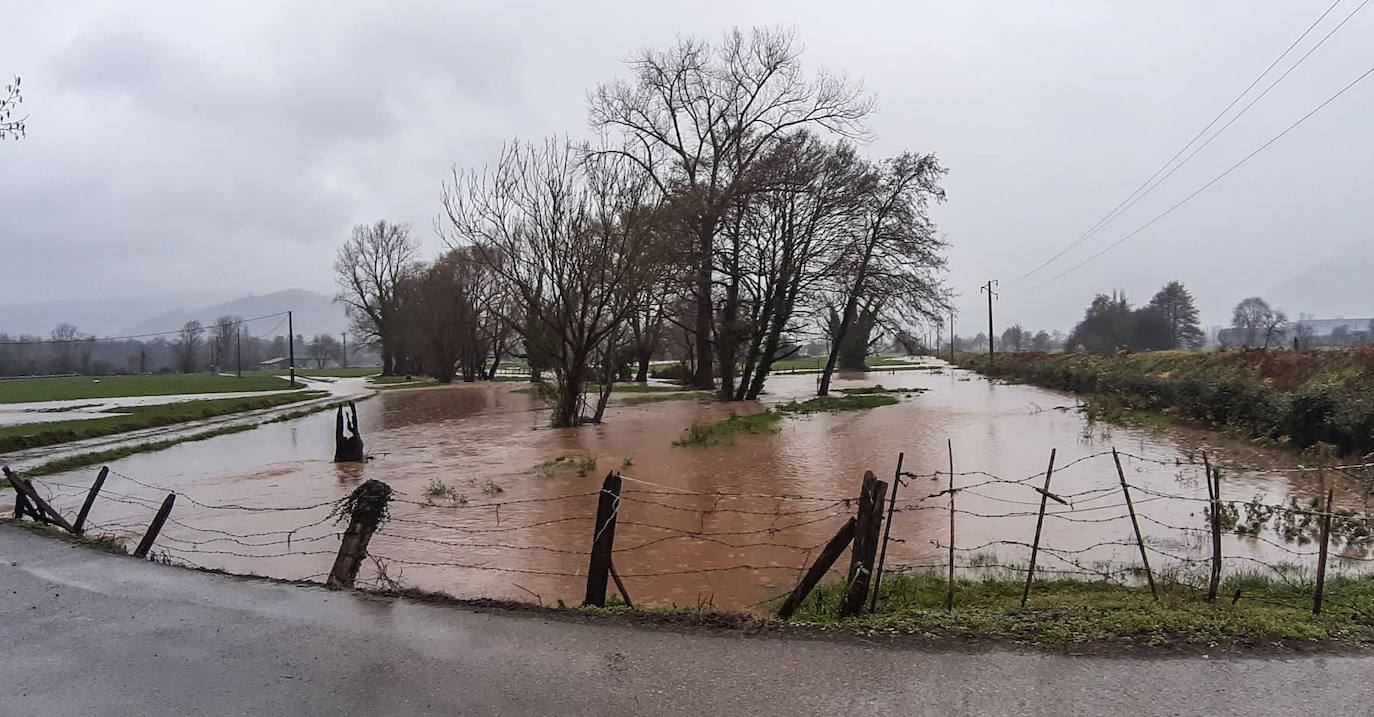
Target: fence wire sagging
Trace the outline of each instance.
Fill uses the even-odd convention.
[[[1250,586],[1240,599],[1290,601],[1306,594],[1315,610],[1324,605],[1374,615],[1374,608],[1322,583],[1370,572],[1374,525],[1369,508],[1370,464],[1255,472],[1219,470],[1207,463],[1100,451],[1008,479],[986,471],[899,471],[882,485],[876,514],[869,480],[847,494],[809,495],[687,490],[643,477],[612,473],[600,489],[507,498],[499,488],[479,496],[391,494],[386,518],[368,535],[353,571],[361,585],[385,589],[414,588],[465,596],[533,600],[546,604],[638,599],[644,603],[759,608],[792,595],[816,573],[850,584],[874,582],[869,609],[885,601],[880,572],[928,570],[962,580],[1023,579],[1030,597],[1036,580],[1063,578],[1154,588],[1157,580],[1209,600],[1217,597],[1222,577],[1260,576],[1287,588],[1282,595]],[[270,505],[268,500],[214,502],[113,471],[102,471],[95,490],[72,479],[17,481],[33,492],[16,491],[16,514],[52,523],[82,506],[78,533],[148,546],[151,557],[175,564],[305,581],[322,581],[337,569],[350,526],[337,497],[294,505]],[[1284,501],[1267,499],[1276,474],[1288,474],[1279,485]],[[848,571],[837,557],[854,543]]]

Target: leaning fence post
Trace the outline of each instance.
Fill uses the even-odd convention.
[[[1021,607],[1025,607],[1033,578],[1038,554],[1038,547],[1042,531],[1043,519],[1045,515],[1057,449],[1052,449],[1045,478],[1044,487],[1041,491],[1041,499],[1028,569],[1027,577],[1021,601]]]
[[[136,549],[133,557],[142,558],[147,556],[170,513],[174,504],[176,493],[169,493],[163,502]]]
[[[790,618],[839,557],[855,536],[856,519],[851,517],[847,521],[824,547],[816,560],[779,610],[778,615],[783,620]]]
[[[333,513],[340,519],[348,518],[349,524],[342,538],[339,550],[326,582],[327,587],[332,589],[351,588],[354,584],[358,572],[367,555],[368,543],[375,532],[389,516],[388,505],[391,499],[392,490],[389,484],[370,478],[338,503]]]
[[[877,479],[871,471],[866,471],[859,500],[851,562],[848,573],[844,598],[841,604],[840,618],[861,614],[867,598],[879,540],[879,532],[882,522],[882,503],[887,487],[886,483]]]
[[[5,466],[2,471],[17,492],[24,494],[30,507],[38,519],[44,522],[55,524],[69,532],[75,532],[72,525],[64,518],[44,499],[39,495],[30,482],[14,473],[9,467]]]
[[[1324,585],[1328,555],[1333,506],[1333,489],[1328,489],[1325,513],[1322,517],[1321,532],[1321,538],[1314,596],[1313,615],[1320,615],[1323,599]]]
[[[872,591],[869,603],[869,611],[872,612],[876,609],[876,605],[888,542],[890,537],[892,520],[895,512],[895,503],[897,489],[901,483],[901,477],[904,458],[904,452],[900,452],[893,481],[886,521],[884,526],[880,552],[874,576]]]
[[[595,529],[590,555],[586,591],[583,604],[604,607],[605,603],[612,556],[616,519],[620,502],[622,479],[618,473],[610,472],[606,477],[599,495]]]
[[[1203,457],[1206,474],[1211,516],[1210,524],[1211,530],[1212,556],[1207,601],[1211,602],[1215,600],[1219,587],[1221,571],[1221,550],[1219,509],[1221,504],[1220,495],[1220,471],[1211,467],[1207,454],[1203,452]]]
[[[84,502],[73,525],[73,532],[79,534],[84,532],[84,524],[92,508],[98,494],[102,488],[109,472],[108,467],[102,467],[99,472],[95,481],[90,489]]]
[[[1143,540],[1129,490],[1119,458],[1117,451],[1113,446],[1112,453],[1114,462],[1120,481],[1121,486],[1139,548],[1140,553],[1147,580],[1154,600],[1158,601],[1157,590],[1149,563],[1146,549]]]

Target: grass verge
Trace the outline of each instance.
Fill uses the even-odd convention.
[[[765,434],[776,433],[779,429],[778,425],[785,416],[865,410],[899,403],[899,397],[886,393],[858,393],[853,395],[816,397],[802,402],[794,401],[760,413],[747,415],[732,414],[724,420],[706,424],[694,423],[686,429],[687,435],[673,442],[678,446],[712,445],[729,436],[744,434]]]
[[[1045,580],[1034,583],[1027,607],[1019,607],[1024,581],[1012,579],[956,581],[955,609],[946,612],[946,576],[935,572],[884,574],[877,612],[842,620],[836,616],[844,585],[826,583],[810,596],[792,620],[799,624],[838,626],[876,633],[938,637],[990,637],[1049,647],[1104,642],[1158,646],[1234,644],[1259,645],[1277,642],[1335,642],[1366,645],[1374,641],[1374,579],[1338,577],[1327,580],[1327,595],[1333,602],[1319,615],[1313,615],[1310,587],[1252,574],[1235,574],[1224,579],[1217,602],[1205,603],[1197,591],[1166,576],[1159,577],[1160,600],[1156,603],[1147,587],[1124,587],[1115,583],[1068,580]],[[1241,597],[1234,605],[1230,598],[1239,589]]]
[[[620,404],[628,406],[639,405],[661,402],[690,400],[701,401],[709,401],[712,397],[712,392],[706,391],[683,391],[681,392],[632,396],[622,400]]]
[[[122,415],[105,418],[24,424],[0,427],[0,453],[47,446],[149,428],[274,407],[319,398],[329,394],[321,391],[304,391],[235,398],[198,400],[149,406],[128,407]]]

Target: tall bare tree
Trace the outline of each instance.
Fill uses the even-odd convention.
[[[226,364],[235,353],[235,345],[239,328],[242,320],[239,316],[227,314],[218,317],[211,329],[210,343],[212,364],[219,370],[223,370]]]
[[[49,345],[52,358],[51,373],[60,374],[71,373],[75,367],[75,358],[78,340],[80,335],[76,326],[68,323],[60,323],[51,332]]]
[[[733,210],[754,187],[755,169],[777,141],[803,128],[821,129],[847,136],[862,136],[866,131],[861,123],[875,105],[858,84],[823,72],[809,78],[801,69],[799,44],[790,31],[756,28],[747,32],[733,28],[715,45],[696,39],[683,39],[667,50],[643,50],[628,61],[632,77],[600,85],[589,95],[590,117],[613,147],[607,150],[630,160],[664,196],[674,195],[691,210],[675,213],[681,220],[678,230],[693,251],[695,270],[690,283],[696,310],[693,322],[696,388],[713,389],[712,337],[716,321],[714,276],[717,244]]]
[[[202,335],[204,331],[201,322],[197,320],[192,320],[185,323],[179,333],[179,342],[177,346],[177,350],[180,368],[183,373],[194,373],[198,367],[198,350]]]
[[[410,226],[380,220],[372,224],[355,226],[349,240],[340,248],[334,265],[338,287],[335,300],[344,304],[351,319],[354,334],[362,339],[375,341],[380,349],[384,374],[394,374],[399,343],[399,303],[397,289],[402,280],[411,273],[419,248],[418,241],[410,236]]]
[[[664,269],[656,248],[661,236],[652,191],[644,174],[629,171],[624,158],[609,156],[587,159],[584,149],[559,140],[546,140],[543,144],[508,143],[495,167],[479,172],[454,172],[442,191],[447,220],[439,228],[451,248],[470,246],[475,256],[505,281],[518,300],[506,312],[525,340],[550,357],[556,381],[552,424],[558,428],[583,422],[584,389],[595,374],[597,355],[615,355],[607,346],[619,340],[621,328],[635,310],[644,286],[661,280]]]

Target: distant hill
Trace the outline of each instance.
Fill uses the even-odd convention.
[[[1374,292],[1371,288],[1371,281],[1374,277],[1374,241],[1354,244],[1261,294],[1275,308],[1283,309],[1294,320],[1303,312],[1321,318],[1374,316]]]
[[[224,295],[216,293],[196,294],[176,294],[169,293],[117,298],[56,300],[0,305],[0,332],[15,336],[26,334],[47,337],[55,326],[62,323],[74,324],[81,333],[102,336],[116,335],[133,320],[164,311],[171,306],[201,306],[224,300]]]
[[[343,305],[335,304],[330,297],[309,290],[289,289],[268,294],[254,295],[197,309],[170,311],[123,327],[119,333],[127,335],[175,330],[191,320],[198,320],[208,327],[221,315],[236,315],[247,319],[291,310],[295,333],[309,337],[319,333],[338,334],[348,329]],[[284,322],[274,319],[249,323],[245,330],[257,335],[285,335],[287,330]]]

